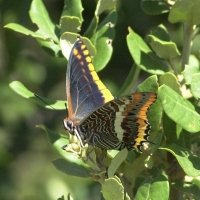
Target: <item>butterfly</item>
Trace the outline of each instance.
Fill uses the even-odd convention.
[[[150,142],[148,139],[151,126],[148,122],[147,116],[147,112],[150,106],[156,101],[157,95],[153,92],[145,92],[132,94],[117,98],[115,98],[102,82],[99,78],[93,64],[87,48],[82,40],[78,40],[74,45],[71,51],[68,63],[66,83],[67,93],[68,109],[69,117],[63,120],[64,127],[70,134],[75,135],[79,138],[82,148],[85,142],[89,145],[94,145],[103,149],[112,150],[110,149],[121,150],[126,147],[129,150],[136,149],[141,151],[143,142]]]

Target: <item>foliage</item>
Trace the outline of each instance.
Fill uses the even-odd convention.
[[[130,93],[139,78],[141,70],[152,75],[137,87],[139,92],[152,91],[158,93],[158,99],[148,112],[149,122],[153,125],[150,140],[156,144],[147,151],[153,156],[148,156],[148,154],[124,150],[120,152],[109,151],[105,161],[105,151],[87,145],[84,150],[80,150],[78,139],[72,137],[68,138],[52,131],[42,125],[38,126],[47,132],[52,144],[63,157],[53,161],[54,166],[59,170],[70,175],[81,177],[89,177],[101,183],[104,199],[177,199],[177,197],[198,199],[199,190],[200,160],[198,156],[200,131],[199,98],[199,83],[200,77],[199,60],[190,55],[191,45],[199,32],[198,24],[200,24],[199,13],[200,0],[165,1],[159,0],[155,1],[141,0],[142,10],[150,15],[159,15],[163,13],[168,13],[170,23],[180,23],[183,27],[183,45],[181,54],[176,43],[171,40],[167,28],[162,24],[151,30],[144,41],[132,28],[128,27],[127,45],[134,63],[130,72],[124,84],[118,94],[119,96]],[[33,0],[29,12],[32,22],[37,24],[38,30],[34,32],[14,23],[7,24],[5,27],[26,35],[30,35],[35,38],[45,51],[56,57],[65,56],[68,60],[70,50],[78,37],[83,21],[82,12],[83,8],[80,0],[72,1],[66,0],[59,25],[52,22],[41,0]],[[113,51],[112,42],[115,36],[115,26],[117,22],[116,1],[99,0],[92,20],[82,37],[93,57],[93,61],[97,71],[103,70],[111,58]],[[13,90],[25,98],[29,98],[41,104],[34,95],[19,82],[13,82],[9,85]],[[54,101],[44,98],[46,102],[57,109],[65,109],[62,101]],[[61,148],[64,142],[69,143],[68,148],[70,152],[63,152]],[[99,18],[102,13],[106,13],[106,17],[100,22]],[[72,199],[69,194],[68,199]]]

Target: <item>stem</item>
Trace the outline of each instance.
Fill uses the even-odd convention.
[[[121,174],[119,174],[119,176],[124,187],[125,191],[129,196],[131,200],[135,199],[134,198],[131,186],[131,183],[127,180],[125,176]]]
[[[177,68],[174,64],[173,59],[169,59],[169,62],[172,68],[173,69],[176,76],[179,74]]]
[[[192,39],[193,31],[195,27],[196,26],[185,24],[184,25],[183,30],[184,28],[183,35],[183,44],[182,59],[182,67],[181,71],[183,71],[185,67],[186,64],[188,64],[190,52],[192,43]]]

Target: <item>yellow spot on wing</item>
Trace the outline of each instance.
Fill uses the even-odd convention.
[[[94,71],[95,69],[94,70],[94,66],[91,62],[90,64],[89,62],[88,67],[90,71]]]
[[[89,51],[88,50],[84,50],[83,53],[85,56],[88,55],[89,55]]]
[[[82,57],[79,53],[78,55],[75,56],[80,60]]]
[[[74,47],[73,54],[76,56],[78,54],[78,50],[75,48]]]
[[[92,57],[88,56],[85,58],[88,63],[92,62],[91,58]]]
[[[82,50],[86,48],[86,45],[82,44],[84,45],[81,45],[81,48]]]

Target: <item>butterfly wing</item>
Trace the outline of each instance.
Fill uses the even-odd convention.
[[[69,59],[67,71],[67,96],[69,113],[69,117],[75,117],[78,121],[89,114],[95,109],[101,106],[107,102],[113,100],[114,98],[110,92],[100,80],[96,72],[87,48],[83,41],[79,40],[74,45],[71,52]]]
[[[151,92],[145,92],[143,93],[137,93],[118,98],[113,100],[109,102],[97,109],[93,112],[87,117],[80,122],[80,131],[85,132],[86,136],[86,141],[91,144],[107,149],[116,149],[120,150],[126,146],[129,150],[134,149],[140,150],[142,143],[148,141],[149,131],[151,127],[148,121],[147,116],[147,112],[149,108],[155,101],[157,97],[155,93]]]

